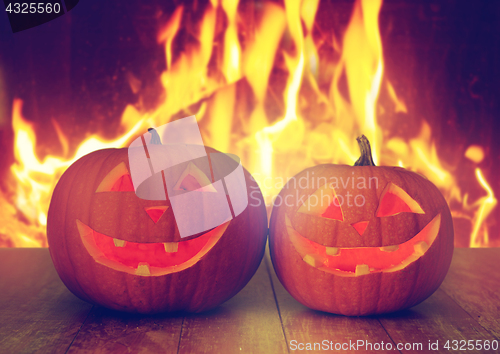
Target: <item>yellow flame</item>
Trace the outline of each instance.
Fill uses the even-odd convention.
[[[475,204],[480,206],[476,213],[475,217],[475,221],[470,240],[470,247],[476,247],[487,246],[489,242],[488,236],[487,232],[483,234],[483,239],[480,238],[479,231],[482,226],[484,221],[495,207],[497,203],[497,201],[491,188],[484,178],[482,171],[478,168],[476,168],[475,172],[477,180],[483,188],[487,193],[487,196],[480,198]]]
[[[276,148],[282,149],[288,151],[300,146],[302,142],[304,126],[302,120],[297,117],[297,99],[304,68],[304,37],[302,31],[302,27],[300,13],[300,1],[289,0],[285,2],[285,12],[288,25],[288,30],[296,48],[296,55],[284,54],[285,61],[289,74],[284,95],[285,107],[285,113],[283,118],[277,122],[258,131],[255,136],[259,146],[262,155],[268,157],[261,160],[260,168],[265,178],[273,176],[273,154]],[[266,189],[266,194],[275,194],[277,190],[273,189]]]
[[[395,105],[394,111],[397,113],[408,113],[408,111],[405,103],[399,98],[398,97],[394,88],[391,82],[387,81],[387,88],[389,95],[394,103]]]
[[[95,150],[119,146],[122,146],[141,129],[142,121],[136,121],[134,126],[125,126],[127,133],[113,141],[107,142],[96,136],[88,137],[79,147],[73,157],[67,158],[52,156],[48,156],[42,161],[37,157],[36,150],[37,140],[34,127],[22,115],[22,103],[21,99],[15,99],[13,103],[12,125],[15,132],[14,145],[14,156],[16,161],[10,168],[17,181],[17,188],[14,203],[18,211],[33,224],[38,231],[38,226],[45,226],[47,219],[47,211],[52,191],[57,180],[65,169],[81,157]],[[23,245],[30,247],[36,244],[40,245],[39,241],[32,239],[29,243],[25,240],[31,236],[23,233],[23,237],[19,236],[17,246],[23,247]],[[60,138],[64,150],[67,150],[67,140],[56,124],[56,130]]]
[[[336,69],[334,79],[330,88],[330,95],[335,106],[337,118],[344,131],[366,135],[371,143],[374,162],[378,163],[380,151],[380,142],[381,137],[376,118],[376,106],[383,73],[383,62],[381,38],[378,28],[378,17],[382,1],[360,0],[355,3],[351,20],[345,33],[341,59]],[[349,100],[344,99],[339,90],[339,84],[344,73],[347,77]],[[350,136],[348,142],[343,141],[344,146],[349,147],[347,153],[358,155],[357,143],[356,145]]]
[[[225,33],[224,40],[223,68],[222,70],[228,83],[232,83],[240,79],[241,75],[240,70],[240,66],[241,50],[238,38],[236,20],[238,1],[226,0],[222,0],[222,6],[228,18],[228,26]]]
[[[182,17],[183,10],[183,6],[179,6],[175,10],[167,24],[158,37],[159,42],[165,42],[165,52],[167,68],[171,68],[172,58],[172,43],[175,36],[179,28]]]
[[[165,90],[165,99],[161,106],[155,111],[153,118],[164,121],[184,108],[198,102],[213,93],[218,86],[217,80],[214,80],[207,75],[207,67],[212,54],[216,15],[216,9],[211,5],[206,9],[200,24],[198,34],[198,44],[188,45],[185,49],[179,56],[178,60],[173,63],[169,69],[163,72],[161,76],[162,84]],[[170,53],[171,49],[167,36],[162,36],[161,39],[165,38],[166,42],[166,54]],[[172,30],[170,36],[172,36],[177,31]],[[175,18],[172,20],[175,25]]]
[[[320,163],[338,163],[353,164],[360,155],[356,137],[364,133],[370,141],[377,165],[397,165],[423,174],[439,187],[449,204],[460,205],[461,210],[451,210],[456,215],[465,215],[473,224],[470,246],[489,245],[487,222],[497,202],[493,191],[484,178],[482,170],[476,169],[476,180],[488,194],[469,205],[472,196],[460,189],[455,172],[439,156],[430,125],[422,120],[420,132],[399,136],[382,128],[377,114],[388,108],[379,101],[381,87],[385,88],[394,113],[407,114],[408,108],[393,86],[384,76],[384,56],[378,23],[382,0],[357,0],[354,4],[349,23],[342,38],[320,32],[314,21],[320,5],[319,0],[286,0],[282,6],[272,2],[247,3],[234,0],[213,0],[201,9],[199,23],[186,23],[187,9],[181,5],[177,7],[156,38],[164,47],[166,67],[160,78],[163,88],[159,105],[151,112],[142,112],[140,104],[127,106],[122,115],[120,129],[123,134],[111,141],[106,141],[97,134],[91,135],[83,141],[75,152],[70,151],[68,139],[56,121],[52,123],[64,152],[60,155],[49,155],[42,160],[37,155],[36,128],[22,116],[22,102],[16,98],[13,103],[13,117],[15,162],[10,169],[16,180],[13,203],[8,202],[10,195],[0,191],[0,206],[5,212],[0,217],[0,245],[3,235],[15,235],[9,244],[20,247],[46,246],[44,231],[49,201],[54,185],[65,169],[77,159],[89,152],[108,147],[122,147],[148,127],[164,124],[178,117],[196,114],[206,144],[222,151],[238,154],[259,183],[268,202],[279,192],[282,184],[268,181],[285,180],[307,167]],[[465,152],[465,157],[477,164],[486,159],[485,149],[471,145]],[[132,91],[138,93],[142,82],[129,72],[128,76]],[[184,25],[191,38],[184,42],[177,35]],[[336,55],[324,56],[323,46]],[[249,7],[249,13],[241,12]]]
[[[252,138],[247,140],[246,144],[253,153],[249,161],[251,166],[257,166],[259,172],[254,176],[261,186],[264,186],[264,179],[272,176],[272,154],[273,150],[271,140],[265,134],[263,130],[268,124],[264,107],[264,101],[268,87],[269,76],[273,67],[274,60],[279,42],[285,29],[286,22],[286,18],[282,8],[271,3],[266,3],[264,9],[260,23],[253,36],[253,40],[249,45],[244,55],[245,60],[244,65],[245,76],[256,98],[256,105],[251,114],[248,125],[248,130]],[[264,194],[268,196],[272,192],[264,187]]]
[[[475,163],[479,163],[482,162],[485,156],[483,148],[479,146],[475,145],[470,145],[467,149],[464,156]]]

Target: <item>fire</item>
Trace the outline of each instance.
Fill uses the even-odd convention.
[[[13,103],[12,127],[15,133],[14,148],[16,161],[11,167],[12,189],[0,194],[0,204],[4,212],[0,219],[0,246],[27,247],[46,247],[45,228],[50,197],[57,181],[67,167],[83,155],[98,149],[127,146],[130,141],[149,127],[163,124],[175,118],[195,114],[199,122],[205,143],[219,150],[237,154],[262,187],[267,204],[271,202],[288,178],[305,168],[320,163],[336,163],[353,164],[359,154],[356,137],[364,133],[371,142],[375,161],[378,165],[397,165],[423,174],[439,187],[451,207],[454,219],[470,228],[469,247],[492,246],[499,243],[489,235],[490,216],[497,203],[495,193],[484,176],[489,174],[478,167],[487,155],[481,146],[469,146],[463,154],[472,166],[473,181],[486,195],[474,195],[458,182],[457,169],[440,159],[430,125],[422,120],[420,132],[399,136],[381,127],[379,114],[381,106],[380,94],[384,89],[390,102],[383,103],[395,113],[412,114],[385,76],[382,40],[379,30],[379,16],[382,0],[359,0],[355,2],[349,23],[341,39],[318,31],[315,20],[320,4],[319,0],[285,1],[284,7],[270,2],[241,4],[233,0],[214,0],[202,10],[198,23],[185,23],[187,8],[178,6],[157,36],[158,43],[164,47],[166,68],[159,79],[163,86],[162,101],[154,111],[144,111],[139,104],[127,106],[122,116],[120,131],[127,132],[111,141],[106,141],[97,134],[86,138],[74,152],[69,153],[68,138],[54,120],[54,124],[63,152],[62,156],[54,154],[39,159],[35,127],[22,116],[22,102],[17,98]],[[193,39],[179,44],[179,33],[185,26]],[[216,25],[220,18],[225,18],[225,28]],[[134,80],[130,79],[131,88],[135,93]],[[324,48],[335,55],[326,56]]]
[[[381,38],[378,28],[378,15],[383,1],[358,1],[355,5],[351,20],[344,36],[342,56],[336,70],[330,91],[330,95],[335,105],[339,107],[336,118],[344,119],[349,116],[350,124],[355,124],[349,135],[349,141],[344,143],[350,146],[349,152],[357,156],[357,147],[352,138],[352,133],[356,134],[356,130],[361,128],[371,143],[374,162],[379,164],[381,130],[377,128],[376,109],[377,98],[379,94],[384,67],[383,62]],[[340,79],[344,73],[347,77],[350,104],[341,96],[338,88]]]
[[[480,169],[478,167],[475,171],[477,179],[481,185],[487,193],[487,196],[483,197],[476,201],[475,205],[478,209],[475,215],[475,222],[471,237],[469,247],[487,246],[489,243],[489,238],[487,229],[483,223],[483,222],[488,216],[496,205],[497,201],[491,188],[485,180]],[[482,237],[479,233],[479,231],[482,227],[483,230]]]
[[[141,127],[141,121],[132,126],[128,126],[127,133],[115,141],[107,142],[95,136],[89,138],[82,143],[72,158],[67,158],[48,156],[41,162],[36,153],[36,137],[33,125],[22,116],[22,100],[16,99],[13,103],[12,127],[15,133],[14,150],[16,162],[11,167],[11,172],[16,184],[12,206],[8,203],[5,195],[0,195],[0,203],[4,212],[0,224],[0,235],[10,235],[11,239],[3,240],[0,236],[0,241],[8,246],[19,247],[34,247],[47,246],[45,234],[45,229],[47,218],[47,212],[54,185],[66,168],[79,158],[95,150],[120,146],[137,133]],[[58,133],[63,150],[67,150],[67,140],[56,124],[55,128]],[[123,122],[130,122],[129,113],[124,114]]]

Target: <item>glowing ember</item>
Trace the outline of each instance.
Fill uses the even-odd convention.
[[[220,150],[238,155],[258,181],[269,204],[288,178],[307,167],[320,163],[342,163],[352,165],[359,155],[356,137],[364,133],[370,140],[376,165],[396,165],[422,173],[439,187],[451,207],[454,218],[470,226],[470,247],[500,245],[500,240],[490,237],[487,224],[498,201],[482,170],[476,167],[485,159],[485,150],[480,146],[469,146],[464,153],[468,166],[458,168],[440,160],[429,123],[422,121],[420,132],[399,136],[382,128],[377,116],[380,90],[385,89],[394,113],[411,114],[391,83],[385,78],[382,42],[378,26],[382,0],[356,0],[349,23],[342,38],[325,39],[316,32],[315,19],[320,0],[286,1],[284,6],[265,2],[250,8],[255,14],[248,22],[247,6],[230,0],[208,4],[191,34],[196,38],[183,43],[180,52],[172,52],[187,9],[178,6],[157,36],[159,44],[164,46],[166,67],[160,78],[164,89],[162,103],[152,112],[140,112],[141,108],[129,105],[122,114],[120,130],[128,132],[112,141],[105,141],[97,135],[91,136],[81,143],[77,151],[68,153],[68,139],[55,121],[54,126],[65,156],[48,155],[41,161],[37,154],[37,139],[33,127],[22,115],[22,102],[17,98],[13,103],[12,127],[15,133],[15,162],[11,167],[11,189],[0,193],[0,246],[27,247],[47,246],[45,235],[46,215],[53,187],[65,169],[78,158],[94,150],[112,147],[123,147],[149,127],[164,124],[171,119],[196,114],[206,144]],[[474,187],[458,185],[457,172],[464,168],[475,173]],[[221,14],[226,19],[222,37],[216,29]],[[471,196],[471,191],[480,188],[485,194]],[[323,55],[325,46],[336,56]]]

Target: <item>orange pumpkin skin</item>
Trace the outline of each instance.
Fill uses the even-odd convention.
[[[427,298],[440,286],[450,266],[453,250],[453,226],[450,210],[439,190],[429,181],[420,175],[398,167],[351,166],[327,164],[306,169],[294,177],[296,182],[302,180],[302,188],[289,181],[277,199],[282,205],[275,205],[272,211],[269,233],[270,253],[276,274],[283,285],[292,296],[304,305],[313,309],[333,313],[352,316],[368,315],[392,312],[414,306]],[[320,257],[315,261],[308,263],[291,241],[290,233],[296,235],[293,230],[303,237],[319,245],[339,248],[341,257],[344,248],[352,255],[362,249],[380,253],[379,247],[402,244],[401,248],[436,218],[440,219],[439,229],[433,222],[437,235],[428,249],[422,256],[396,271],[384,271],[383,267],[371,270],[368,274],[355,276],[356,272],[352,267],[343,272],[328,268],[332,256]],[[366,202],[361,206],[342,206],[343,221],[299,213],[302,202],[318,189],[318,181],[330,180],[335,176],[339,181],[354,177],[356,181],[354,188],[351,182],[346,185],[340,184],[335,192],[345,196],[348,192],[353,196],[362,193]],[[384,187],[389,183],[397,185],[419,204],[424,213],[418,214],[403,212],[393,216],[376,217]],[[378,188],[357,189],[358,178],[378,180]],[[360,221],[368,221],[368,225],[361,236],[353,226]],[[379,260],[367,260],[358,259],[359,263],[382,262]]]
[[[267,216],[262,196],[254,179],[244,170],[248,194],[252,192],[253,203],[249,202],[246,209],[230,221],[219,239],[193,264],[185,263],[178,272],[173,265],[166,274],[145,276],[109,267],[90,254],[84,243],[76,220],[86,227],[112,238],[117,238],[139,247],[156,245],[160,243],[195,241],[205,234],[181,238],[170,206],[155,224],[144,209],[165,204],[170,205],[168,201],[140,200],[133,191],[96,193],[96,189],[112,169],[122,163],[129,169],[127,149],[106,149],[91,153],[81,158],[68,168],[59,181],[54,191],[48,212],[47,233],[50,253],[57,272],[67,288],[82,300],[120,311],[143,313],[173,312],[178,311],[199,312],[211,309],[231,298],[244,287],[256,271],[262,259],[267,238]],[[216,152],[212,149],[206,148],[207,152]]]

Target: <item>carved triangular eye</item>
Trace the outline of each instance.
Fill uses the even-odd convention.
[[[338,198],[334,195],[332,201],[327,208],[321,215],[323,217],[338,220],[343,221],[343,216],[342,212]]]
[[[97,188],[95,193],[102,192],[127,192],[131,191],[134,192],[134,187],[129,173],[124,162],[122,162],[118,165],[105,176]]]
[[[184,171],[181,175],[174,187],[174,190],[195,191],[213,192],[217,192],[210,180],[205,174],[205,173],[198,168],[195,164],[191,162]]]
[[[151,207],[148,207],[144,209],[153,221],[156,224],[163,215],[168,208],[168,206],[155,206]]]
[[[126,174],[122,176],[112,185],[111,191],[134,191],[133,183],[132,182],[130,174]]]
[[[317,189],[314,193],[310,195],[303,205],[299,208],[297,212],[342,221],[344,220],[343,215],[342,209],[336,194],[333,188],[330,185],[326,184],[321,187]]]
[[[396,185],[392,183],[388,183],[383,192],[381,198],[379,205],[375,214],[377,218],[378,217],[392,216],[403,212],[407,212],[420,214],[424,214],[424,212],[418,203],[412,198],[402,189]]]

